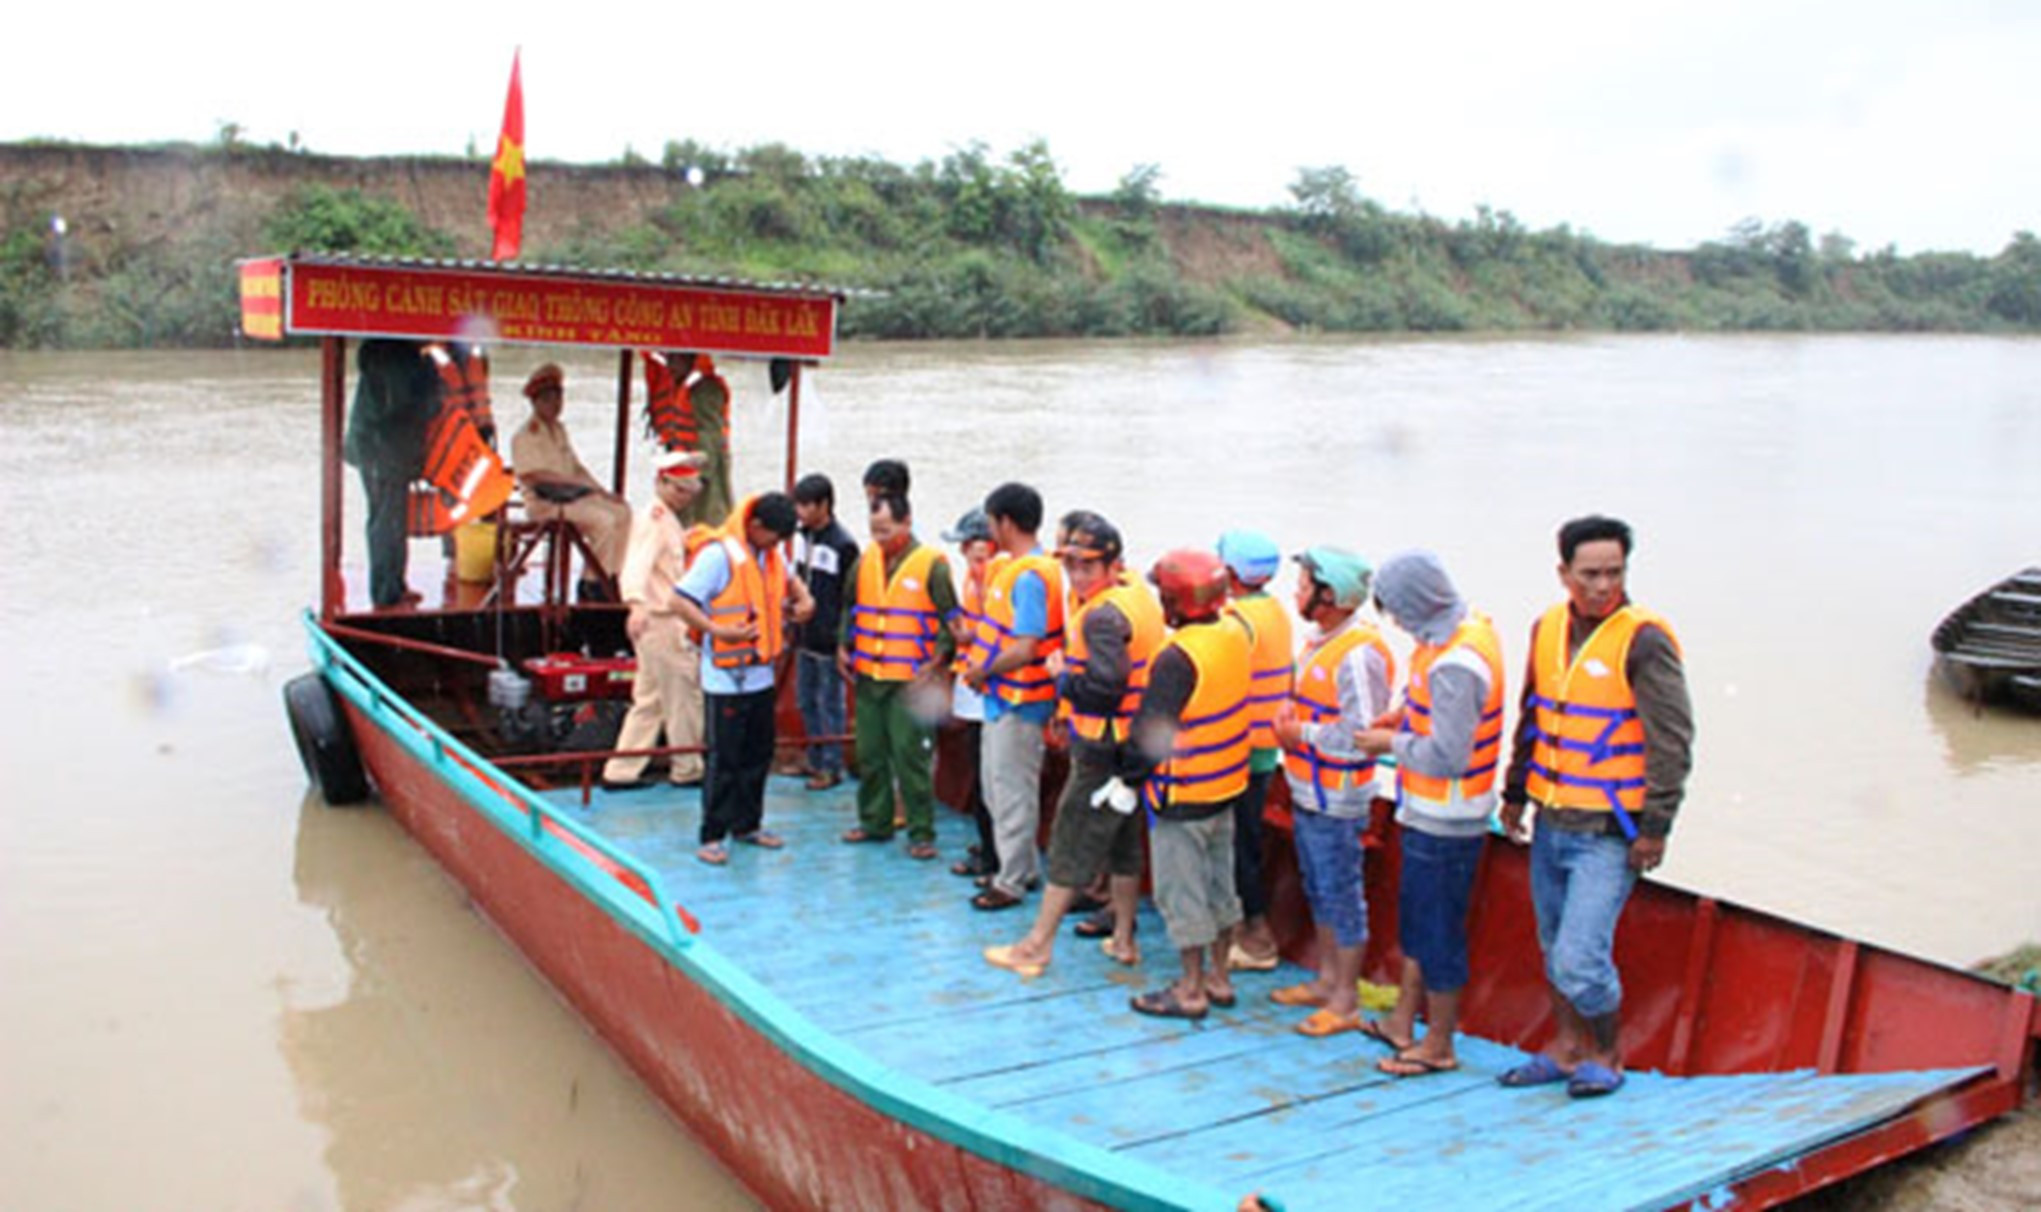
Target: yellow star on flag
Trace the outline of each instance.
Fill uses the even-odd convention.
[[[500,175],[506,186],[525,177],[524,160],[522,147],[507,136],[500,138],[498,155],[492,164],[492,171]]]

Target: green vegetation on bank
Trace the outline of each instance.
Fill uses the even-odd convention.
[[[1038,141],[999,156],[978,143],[909,168],[874,158],[811,157],[776,143],[729,153],[687,141],[668,144],[656,165],[630,153],[615,171],[643,175],[665,201],[624,216],[584,209],[550,241],[527,240],[526,261],[771,280],[806,279],[868,289],[844,309],[845,335],[887,338],[1172,335],[1281,330],[1340,332],[1683,331],[2000,331],[2041,329],[2041,240],[2019,232],[1999,254],[1858,252],[1840,233],[1816,238],[1803,223],[1743,221],[1719,240],[1682,252],[1606,243],[1563,226],[1538,232],[1486,205],[1460,221],[1394,212],[1366,196],[1344,167],[1300,169],[1287,206],[1257,213],[1164,203],[1159,167],[1140,164],[1105,198],[1077,198],[1067,190],[1047,145]],[[9,180],[0,187],[0,346],[211,346],[234,339],[234,257],[283,248],[439,257],[481,255],[389,195],[305,182],[251,209],[224,196],[164,232],[127,234],[108,222],[88,233],[59,231],[37,181]],[[267,170],[288,180],[294,154],[224,140],[193,158],[261,157]],[[573,183],[553,182],[544,205],[572,205]]]

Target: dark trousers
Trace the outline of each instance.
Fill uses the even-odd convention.
[[[707,694],[705,740],[707,747],[700,840],[703,845],[756,832],[761,826],[765,791],[775,745],[775,689],[770,688],[739,695]]]
[[[997,853],[990,813],[984,798],[980,764],[980,755],[982,724],[976,721],[967,721],[960,724],[963,734],[961,748],[966,752],[971,771],[967,803],[963,806],[971,813],[977,830],[979,851],[983,863],[996,866]]]
[[[365,461],[360,470],[366,502],[366,532],[371,604],[377,608],[397,605],[405,593],[408,549],[407,505],[409,477],[380,467]]]
[[[1243,918],[1250,919],[1264,915],[1268,908],[1268,898],[1262,875],[1263,814],[1269,788],[1277,771],[1273,770],[1251,773],[1246,790],[1236,802],[1234,843],[1235,883]]]

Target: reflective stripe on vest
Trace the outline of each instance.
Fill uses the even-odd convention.
[[[1375,649],[1384,665],[1386,679],[1393,685],[1396,659],[1377,629],[1355,620],[1305,655],[1297,671],[1290,699],[1300,723],[1308,726],[1339,716],[1341,710],[1337,675],[1353,650],[1364,645]],[[1373,780],[1377,764],[1373,757],[1362,756],[1342,758],[1324,754],[1307,739],[1301,739],[1298,748],[1284,751],[1285,771],[1290,777],[1313,788],[1319,812],[1328,810],[1327,792],[1340,792]]]
[[[1530,797],[1546,805],[1588,810],[1638,812],[1642,806],[1646,788],[1645,736],[1627,671],[1628,656],[1637,631],[1646,624],[1660,627],[1678,651],[1678,642],[1665,620],[1634,605],[1625,605],[1603,620],[1569,660],[1571,618],[1567,603],[1550,609],[1538,623],[1533,656],[1533,682],[1529,701],[1534,714],[1534,745],[1525,789]]]
[[[940,554],[929,546],[918,546],[906,554],[890,579],[885,575],[886,557],[875,543],[862,553],[849,630],[852,641],[852,664],[856,673],[881,681],[907,681],[934,656],[936,636],[943,624],[928,590],[928,578]]]
[[[1432,803],[1446,804],[1456,796],[1465,800],[1485,794],[1494,788],[1502,735],[1505,682],[1500,642],[1489,617],[1471,611],[1443,645],[1422,644],[1413,652],[1402,730],[1424,738],[1432,735],[1429,671],[1439,658],[1455,648],[1465,648],[1477,654],[1487,671],[1489,683],[1465,769],[1454,779],[1422,774],[1404,765],[1398,769],[1399,792]]]
[[[1127,648],[1129,671],[1126,686],[1111,719],[1070,708],[1069,725],[1075,735],[1091,741],[1127,739],[1129,726],[1148,682],[1153,658],[1166,640],[1167,630],[1159,602],[1145,582],[1123,576],[1119,581],[1081,604],[1068,621],[1066,668],[1071,676],[1081,675],[1088,666],[1088,645],[1082,628],[1087,614],[1104,604],[1112,604],[1128,622],[1130,633]]]
[[[1196,686],[1182,713],[1169,758],[1143,782],[1143,799],[1152,809],[1175,805],[1224,803],[1246,790],[1250,752],[1246,702],[1250,686],[1250,645],[1243,628],[1221,622],[1180,627],[1163,648],[1181,648],[1196,669]]]
[[[443,407],[451,407],[467,413],[478,428],[493,431],[495,427],[488,384],[489,370],[487,356],[477,351],[458,358],[446,346],[435,343],[426,347],[426,352],[433,362],[441,383]]]
[[[1252,746],[1257,749],[1278,748],[1271,726],[1282,704],[1290,698],[1294,670],[1292,626],[1281,602],[1266,593],[1258,592],[1230,601],[1227,610],[1247,623],[1252,644],[1250,662],[1251,684],[1248,702]]]
[[[710,622],[719,625],[755,624],[758,633],[752,641],[736,641],[710,636],[713,665],[723,669],[772,664],[784,647],[783,602],[787,587],[783,558],[777,544],[763,553],[764,568],[745,540],[726,533],[716,541],[722,546],[729,564],[727,585],[706,604]],[[752,499],[732,515],[733,528],[741,533],[756,498]]]
[[[443,406],[430,423],[426,437],[426,454],[420,478],[430,485],[430,491],[412,493],[409,499],[407,525],[413,534],[437,534],[495,512],[507,501],[516,483],[498,455],[483,439],[473,420],[463,410]]]
[[[1062,648],[1064,631],[1063,586],[1060,566],[1048,556],[1037,552],[1005,561],[992,576],[986,592],[984,611],[973,648],[973,668],[986,668],[1017,636],[1013,629],[1015,620],[1012,592],[1021,574],[1035,570],[1043,579],[1047,605],[1046,634],[1038,639],[1031,662],[988,680],[988,690],[1003,701],[1015,705],[1054,701],[1055,689],[1046,667],[1047,655]]]
[[[691,401],[679,390],[680,386],[665,355],[655,351],[645,351],[642,356],[647,393],[647,416],[650,427],[665,450],[702,450]]]

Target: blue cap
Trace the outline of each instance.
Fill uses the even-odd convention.
[[[1220,558],[1241,582],[1252,585],[1262,584],[1274,577],[1281,565],[1281,553],[1275,542],[1260,531],[1238,529],[1225,532],[1218,540],[1217,551]]]
[[[1349,551],[1328,545],[1317,545],[1293,557],[1309,571],[1314,580],[1330,589],[1338,606],[1343,609],[1358,609],[1368,598],[1373,569],[1365,559]]]

